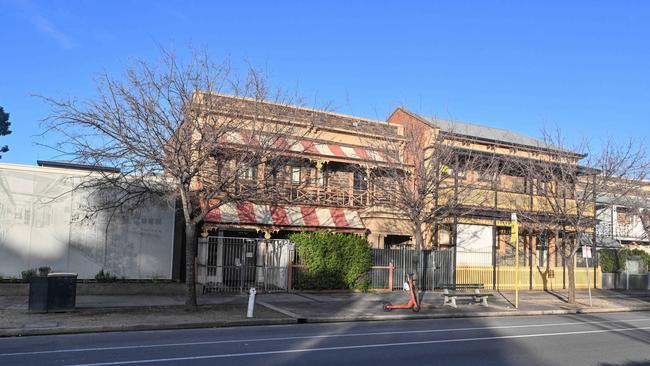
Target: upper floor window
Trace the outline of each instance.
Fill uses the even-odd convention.
[[[242,166],[240,171],[239,172],[238,176],[240,179],[247,180],[253,180],[257,179],[257,166]]]
[[[367,190],[368,184],[367,177],[365,173],[358,170],[354,172],[353,187],[354,190]]]
[[[496,169],[492,168],[487,168],[489,169],[482,170],[479,175],[479,181],[490,182],[496,182],[498,177]]]
[[[291,168],[290,166],[290,171],[291,183],[294,184],[300,184],[302,180],[301,177],[301,167],[292,166]]]
[[[542,179],[538,179],[537,195],[544,195],[548,193],[550,188],[550,182]]]

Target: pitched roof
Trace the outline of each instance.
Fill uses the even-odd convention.
[[[469,123],[429,116],[424,116],[408,111],[407,112],[417,117],[428,124],[448,133],[486,140],[501,142],[509,144],[548,150],[567,152],[581,155],[559,147],[538,139],[530,137],[514,131],[482,125]]]

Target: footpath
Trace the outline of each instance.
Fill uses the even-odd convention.
[[[422,309],[417,313],[407,310],[395,310],[388,313],[383,311],[382,305],[386,302],[398,304],[407,302],[407,294],[399,291],[388,293],[308,292],[292,293],[258,294],[254,318],[246,318],[247,295],[218,294],[200,295],[198,311],[186,311],[183,305],[184,297],[176,295],[124,295],[120,296],[104,295],[86,295],[77,297],[77,308],[74,312],[60,313],[34,314],[27,312],[27,296],[0,296],[0,336],[17,336],[95,332],[192,328],[256,325],[274,325],[310,322],[332,322],[421,319],[467,317],[509,316],[577,314],[586,313],[633,311],[650,311],[650,291],[630,291],[592,290],[592,307],[586,291],[578,291],[576,304],[571,305],[566,302],[566,291],[551,292],[535,291],[520,291],[519,309],[514,309],[514,293],[490,291],[495,295],[489,299],[489,307],[459,302],[458,308],[444,306],[440,292],[429,292],[422,294]]]

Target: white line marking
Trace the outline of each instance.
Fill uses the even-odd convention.
[[[96,363],[67,365],[70,366],[104,366],[125,365],[147,363],[155,363],[196,360],[224,358],[252,356],[294,353],[301,353],[321,351],[328,351],[356,349],[405,346],[431,344],[466,342],[505,339],[530,338],[554,336],[579,335],[589,334],[623,332],[635,330],[648,330],[650,327],[639,327],[637,328],[623,328],[604,330],[580,331],[569,332],[547,333],[524,335],[518,335],[498,336],[452,339],[406,342],[358,345],[352,346],[342,346],[311,348],[253,352],[198,356],[141,360]]]
[[[417,334],[482,330],[497,329],[510,329],[533,328],[556,326],[563,326],[616,323],[637,322],[645,322],[650,321],[650,318],[637,318],[635,319],[600,321],[587,321],[555,323],[494,326],[478,327],[452,328],[416,330],[374,332],[356,333],[338,333],[334,334],[279,337],[256,338],[246,339],[227,340],[196,342],[155,344],[105,347],[85,348],[53,350],[8,353],[0,354],[0,357],[5,356],[14,356],[62,353],[104,351],[166,347],[195,346],[193,345],[210,345],[234,343],[243,343],[294,340],[308,339],[317,338],[315,339],[342,337],[354,337],[384,335]]]

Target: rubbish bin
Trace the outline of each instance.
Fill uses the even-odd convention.
[[[43,276],[35,276],[30,279],[29,294],[29,303],[28,308],[30,312],[39,313],[43,313],[47,312],[48,298],[48,278]]]
[[[49,273],[47,279],[48,285],[47,296],[47,312],[57,312],[74,310],[76,302],[76,287],[77,273]]]

